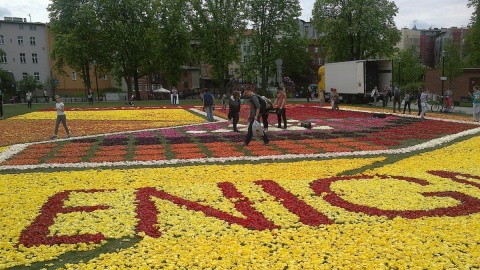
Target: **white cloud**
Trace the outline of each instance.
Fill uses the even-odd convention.
[[[28,21],[37,22],[41,22],[45,23],[49,21],[48,14],[46,9],[51,1],[49,0],[34,0],[36,1],[28,0],[0,0],[0,18],[2,21],[4,17],[15,17],[24,18]]]
[[[418,29],[439,28],[443,27],[448,28],[453,26],[460,27],[465,27],[469,24],[473,9],[467,7],[468,0],[394,0],[399,10],[395,20],[397,27],[401,28],[405,27],[412,28],[415,20]],[[0,0],[0,20],[4,17],[18,17],[25,18],[30,21],[29,13],[33,22],[48,22],[49,20],[46,8],[51,1],[49,0]],[[308,21],[311,17],[313,6],[316,0],[300,0],[300,4],[302,8],[302,14],[301,19]]]

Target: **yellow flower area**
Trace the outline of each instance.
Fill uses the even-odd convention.
[[[219,165],[117,170],[96,170],[44,173],[5,174],[0,179],[0,207],[5,210],[0,213],[0,239],[11,239],[1,244],[0,251],[0,268],[28,264],[36,261],[49,260],[68,251],[80,249],[78,244],[45,245],[30,247],[16,247],[22,232],[38,217],[42,207],[55,195],[67,190],[106,190],[102,192],[89,193],[81,192],[72,192],[63,207],[107,205],[109,209],[90,212],[77,212],[58,214],[53,225],[49,226],[49,236],[56,236],[101,233],[108,239],[126,237],[137,235],[136,226],[138,222],[135,212],[135,191],[141,188],[153,187],[184,199],[200,203],[241,218],[242,214],[235,209],[233,203],[223,195],[217,184],[228,181],[253,202],[258,210],[277,225],[290,228],[292,234],[299,225],[297,217],[287,211],[255,185],[253,181],[267,179],[275,181],[316,208],[323,208],[326,204],[309,189],[309,182],[318,178],[333,176],[347,170],[363,167],[384,159],[384,157],[365,159],[342,159],[327,161],[309,161],[289,163],[273,163],[249,165]],[[108,255],[104,259],[91,263],[110,265],[110,256],[122,259],[116,263],[140,265],[160,255],[159,260],[170,260],[181,253],[185,256],[194,256],[204,264],[209,264],[213,255],[206,248],[220,248],[218,256],[235,260],[235,256],[230,256],[220,250],[234,248],[224,243],[236,239],[238,245],[245,241],[245,246],[238,252],[251,252],[250,247],[264,238],[265,232],[254,231],[235,224],[229,225],[223,220],[206,216],[200,212],[190,211],[166,201],[153,199],[160,210],[158,229],[166,233],[158,238],[145,237],[139,245],[119,253]],[[193,236],[203,249],[190,250]],[[190,261],[183,258],[174,264],[181,265]],[[158,253],[158,248],[169,249],[169,252]],[[89,244],[91,250],[99,245]],[[251,262],[249,258],[243,258]]]
[[[0,153],[7,149],[9,147],[0,147]]]
[[[0,205],[4,210],[0,215],[0,239],[5,239],[0,247],[0,268],[23,265],[54,258],[70,250],[92,250],[112,239],[143,236],[142,240],[131,247],[100,255],[89,261],[64,264],[67,269],[119,268],[212,269],[334,269],[349,268],[372,269],[421,269],[476,268],[480,267],[480,202],[480,169],[476,152],[480,143],[480,136],[453,145],[408,158],[351,176],[345,173],[387,161],[386,157],[341,159],[253,164],[194,166],[114,170],[92,170],[44,173],[4,174],[0,180]],[[101,242],[69,244],[62,237],[88,235],[105,237]],[[44,224],[50,224],[42,239],[35,238],[45,229]],[[89,207],[98,209],[90,211],[78,211]],[[45,244],[50,238],[57,244]],[[41,245],[28,245],[33,242],[45,243]]]
[[[205,122],[205,119],[194,114],[184,109],[143,109],[139,110],[109,110],[87,111],[67,111],[66,114],[68,120],[97,120],[120,121],[147,121],[170,122],[174,123],[178,125],[193,123],[200,123]],[[13,120],[35,120],[56,119],[56,112],[52,111],[38,111],[10,118]]]

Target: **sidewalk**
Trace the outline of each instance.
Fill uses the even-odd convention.
[[[463,114],[472,115],[473,111],[473,107],[455,107],[453,114]],[[308,103],[306,98],[289,98],[288,101],[305,102],[308,104],[309,102],[314,104],[315,103],[319,103],[319,98],[311,99]],[[416,103],[412,101],[410,106],[413,114],[413,112],[417,113],[418,111],[418,106],[414,104]],[[386,107],[387,108],[389,108],[393,113],[393,101],[389,101]],[[377,101],[377,108],[383,108],[381,99],[380,101]],[[403,106],[401,106],[401,112],[403,112]],[[373,103],[372,103],[367,104],[373,106],[374,108]],[[427,113],[432,112],[430,109]],[[408,114],[408,107],[407,109],[406,108]],[[342,103],[340,103],[341,107]],[[354,105],[356,104],[351,104]]]
[[[472,115],[473,111],[473,108],[471,107],[458,107],[456,106],[453,111],[454,114],[463,114]],[[412,101],[410,106],[412,111],[418,111],[418,105],[417,105],[413,102]],[[393,113],[393,101],[389,101],[386,107],[390,108],[392,111]],[[377,107],[382,108],[382,101],[377,101]],[[401,110],[402,113],[403,111],[403,106],[400,106]],[[373,108],[373,103],[369,103],[369,106],[370,104]],[[432,112],[430,109],[427,113]],[[406,113],[408,110],[408,106],[406,109]],[[435,113],[439,113],[441,112],[437,112]]]

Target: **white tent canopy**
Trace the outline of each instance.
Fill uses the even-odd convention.
[[[171,91],[166,89],[162,87],[162,88],[157,89],[153,90],[152,91],[152,92],[157,93],[166,93],[170,94],[171,92]]]

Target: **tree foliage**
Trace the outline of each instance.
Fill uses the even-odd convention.
[[[157,50],[153,52],[156,56],[155,62],[160,64],[149,66],[152,72],[158,71],[157,67],[164,73],[166,81],[169,85],[176,86],[178,83],[182,75],[182,66],[188,63],[191,55],[190,36],[187,20],[182,9],[186,6],[187,0],[159,0],[159,9],[157,15],[159,22],[157,40],[158,43]]]
[[[394,53],[394,45],[400,41],[401,37],[400,31],[396,28],[394,17],[399,10],[393,1],[385,0],[316,0],[313,11],[313,21],[316,28],[319,32],[323,34],[321,38],[328,51],[328,61],[333,62],[388,57]]]
[[[61,73],[63,73],[63,67],[68,66],[78,72],[83,80],[86,88],[91,88],[90,75],[90,66],[94,59],[99,63],[103,63],[107,61],[102,61],[108,53],[108,46],[103,42],[104,36],[99,26],[96,11],[98,9],[97,2],[93,0],[78,1],[62,0],[53,0],[48,8],[50,19],[50,29],[55,40],[52,51],[52,56],[56,61],[55,68]]]
[[[317,72],[315,62],[311,54],[308,50],[309,43],[312,42],[307,38],[298,35],[292,36],[285,36],[280,40],[279,49],[279,58],[283,60],[282,67],[282,72],[283,76],[287,76],[296,83],[307,82],[311,83],[310,81],[313,75]]]
[[[219,86],[222,92],[224,92],[224,79],[228,78],[228,65],[239,60],[240,53],[238,44],[245,28],[245,16],[246,12],[245,8],[246,0],[191,0],[192,7],[190,19],[192,28],[193,36],[198,43],[199,53],[201,54],[200,59],[201,59],[212,66],[211,71],[212,78]]]
[[[425,73],[426,67],[422,63],[420,58],[416,51],[416,48],[412,46],[412,47],[399,51],[393,58],[393,64],[395,72],[393,73],[394,79],[394,84],[401,86],[405,85],[419,82],[423,77]]]
[[[444,51],[445,55],[442,58],[442,66],[437,68],[444,68],[445,75],[449,82],[451,88],[452,82],[456,77],[457,78],[463,74],[463,66],[461,53],[459,47],[454,43],[452,39],[448,39],[444,46]]]
[[[300,16],[301,8],[298,0],[284,1],[286,0],[272,0],[268,1],[260,0],[248,0],[249,13],[248,18],[252,26],[251,45],[251,54],[247,65],[248,69],[255,69],[261,78],[261,87],[260,92],[264,93],[268,85],[268,78],[275,73],[275,62],[280,56],[281,45],[279,41],[284,37],[292,37],[298,35],[299,27],[297,19]]]
[[[159,3],[148,0],[121,0],[117,1],[107,0],[97,0],[99,6],[98,19],[101,23],[100,26],[103,32],[106,33],[106,44],[110,50],[109,55],[112,66],[112,75],[119,81],[123,78],[127,83],[128,95],[133,94],[131,82],[132,78],[137,99],[140,95],[138,86],[139,77],[144,76],[141,72],[144,68],[152,64],[151,58],[155,53],[159,45],[157,33],[158,25],[158,13]]]
[[[31,75],[27,75],[26,77],[19,81],[18,85],[20,92],[25,93],[29,91],[36,91],[34,90],[39,89],[43,88],[43,84],[39,81],[34,78],[35,77]]]
[[[479,21],[480,11],[479,9],[480,5],[480,0],[469,0],[467,7],[473,7],[474,11],[471,17],[470,23],[471,23],[469,32],[465,37],[464,41],[463,52],[465,54],[464,63],[466,67],[480,67],[480,50],[477,48],[480,48],[480,19]]]

